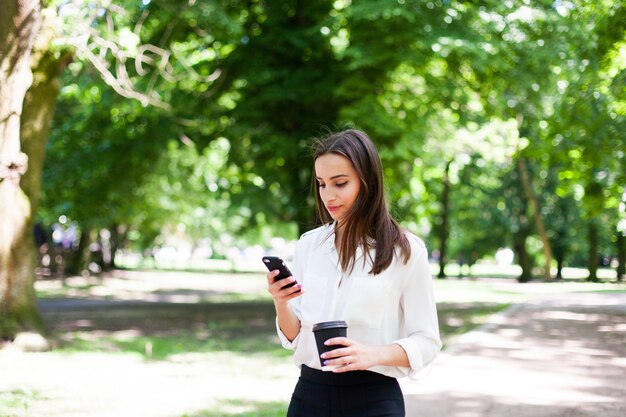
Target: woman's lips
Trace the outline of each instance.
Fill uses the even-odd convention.
[[[338,210],[341,207],[339,206],[327,206],[327,210],[330,212],[334,212]]]

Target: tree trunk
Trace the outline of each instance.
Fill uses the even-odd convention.
[[[122,247],[127,235],[127,230],[126,226],[114,223],[110,228],[110,256],[109,265],[106,267],[111,270],[116,268],[116,261],[115,261],[118,250]]]
[[[617,234],[617,248],[618,256],[617,277],[616,275],[617,281],[621,281],[626,274],[626,236],[622,232],[618,231]]]
[[[562,274],[568,247],[565,243],[566,239],[566,234],[559,230],[557,230],[553,246],[553,255],[557,263],[557,270],[555,280],[560,280],[564,278]]]
[[[445,167],[444,176],[442,180],[443,184],[443,189],[441,197],[442,212],[441,213],[441,224],[439,230],[440,253],[439,262],[439,269],[438,278],[442,279],[446,277],[445,270],[447,259],[447,246],[449,234],[449,212],[450,208],[449,199],[450,189],[449,174],[452,161],[448,161]]]
[[[519,264],[522,269],[522,273],[518,278],[518,282],[522,283],[529,282],[532,278],[532,264],[526,246],[526,241],[528,233],[525,229],[521,228],[518,232],[514,233],[513,238],[513,242],[514,250],[517,255]]]
[[[1,307],[0,316],[2,337],[11,338],[20,328],[40,330],[42,326],[36,305],[36,299],[33,285],[36,250],[33,238],[35,215],[38,208],[45,151],[58,93],[60,76],[67,63],[69,55],[50,51],[50,43],[56,35],[53,24],[41,18],[39,1],[24,1],[17,5],[17,17],[22,13],[27,17],[23,19],[16,18],[14,27],[9,29],[24,37],[28,26],[31,38],[28,44],[22,43],[19,47],[20,58],[26,65],[27,76],[22,76],[20,88],[4,86],[10,81],[5,65],[11,54],[2,55],[0,83],[0,103],[8,102],[21,93],[19,111],[15,111],[7,118],[3,116],[0,120],[0,135],[0,154],[5,162],[17,150],[22,152],[28,162],[28,169],[14,170],[24,176],[13,175],[11,180],[0,181],[1,194],[7,192],[14,197],[0,196],[0,234],[2,242],[11,242],[10,249],[0,248],[0,259],[10,259],[10,263],[0,262],[0,303]],[[11,46],[11,42],[15,42],[16,35],[1,32],[6,27],[4,13],[0,20],[0,41],[3,51],[7,51],[4,44]],[[13,232],[8,231],[5,220],[13,219]],[[14,116],[18,117],[17,129],[10,120]],[[7,191],[12,182],[13,190]],[[1,103],[2,114],[6,114]],[[19,64],[12,69],[16,71]]]
[[[559,256],[556,257],[557,265],[557,273],[555,277],[555,279],[560,280],[562,279],[562,272],[564,261],[563,257]]]
[[[79,243],[77,248],[70,260],[67,269],[67,273],[73,275],[80,275],[83,269],[88,262],[89,254],[90,254],[89,250],[90,238],[91,231],[82,226],[81,225],[80,230]]]
[[[28,172],[23,176],[22,188],[30,200],[32,212],[36,213],[39,205],[42,175],[45,158],[45,151],[60,89],[60,79],[63,72],[74,56],[70,51],[50,51],[49,46],[56,35],[51,27],[52,23],[44,18],[42,30],[36,39],[32,54],[31,65],[34,76],[33,84],[26,94],[24,101],[24,109],[22,114],[20,135],[23,152],[28,155],[29,167]]]
[[[598,233],[598,228],[595,219],[590,219],[588,226],[588,241],[589,245],[588,266],[589,273],[587,281],[594,282],[598,281],[597,273],[598,265],[598,250],[599,246]]]
[[[119,247],[119,242],[120,236],[118,232],[118,225],[114,224],[111,228],[110,251],[110,258],[109,262],[108,269],[111,270],[115,269],[116,265],[115,260],[117,251]]]
[[[545,270],[544,275],[547,280],[551,280],[551,260],[552,256],[551,249],[547,233],[544,224],[538,199],[533,189],[524,156],[519,155],[517,159],[517,165],[524,191],[531,206],[536,228],[542,241],[544,257],[545,257]]]
[[[0,12],[0,339],[11,339],[20,328],[40,328],[33,285],[35,256],[31,216],[31,204],[20,184],[21,177],[27,170],[27,156],[21,151],[20,138],[20,126],[25,95],[33,80],[30,64],[30,57],[34,39],[39,30],[41,22],[40,2],[36,0],[8,0],[3,2]]]

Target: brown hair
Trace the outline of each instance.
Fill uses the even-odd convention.
[[[375,257],[372,261],[373,266],[370,273],[375,275],[384,271],[392,263],[396,246],[398,246],[404,263],[408,262],[411,250],[407,237],[388,211],[385,199],[382,164],[377,149],[369,137],[362,131],[350,129],[330,134],[316,141],[313,146],[314,160],[323,155],[331,153],[340,155],[351,161],[361,181],[360,191],[354,204],[343,221],[336,226],[342,228],[342,238],[338,246],[339,261],[343,271],[352,271],[356,260],[356,250],[359,245],[363,245],[364,254],[369,254],[370,249],[375,249]],[[334,221],[322,201],[316,181],[313,174],[313,187],[315,191],[318,218],[325,224]]]

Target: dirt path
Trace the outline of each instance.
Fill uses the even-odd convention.
[[[441,355],[431,373],[426,379],[413,383],[404,381],[403,385],[407,402],[408,417],[622,417],[626,415],[626,386],[623,379],[626,374],[626,293],[568,293],[537,297],[533,302],[515,306],[503,314],[495,316],[489,324],[463,336]]]

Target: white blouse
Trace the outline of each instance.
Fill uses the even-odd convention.
[[[396,343],[404,349],[409,359],[410,367],[373,366],[369,370],[396,378],[407,376],[412,379],[418,379],[423,370],[433,361],[442,346],[439,334],[437,315],[426,248],[421,240],[410,233],[406,234],[411,246],[411,257],[405,265],[396,254],[390,266],[379,275],[370,275],[371,261],[358,249],[354,270],[349,274],[342,273],[334,243],[334,224],[329,224],[303,234],[297,243],[292,270],[294,276],[304,289],[303,295],[289,301],[289,305],[301,322],[300,332],[293,341],[289,341],[276,323],[278,334],[283,347],[294,350],[294,360],[297,366],[305,365],[317,369],[321,368],[312,328],[315,323],[334,320],[345,320],[348,325],[347,336],[355,341],[372,346]]]

